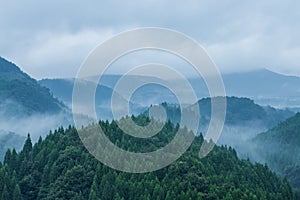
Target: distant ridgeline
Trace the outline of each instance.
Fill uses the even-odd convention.
[[[26,74],[19,69],[16,65],[0,57],[0,114],[4,115],[7,117],[12,117],[27,116],[38,113],[57,113],[63,109],[65,106],[51,95],[49,89],[43,87],[37,83],[37,81],[31,78]]]
[[[233,148],[224,146],[216,146],[212,152],[204,159],[198,159],[198,153],[201,145],[204,141],[202,135],[198,134],[193,144],[182,157],[171,165],[158,171],[145,174],[131,174],[119,172],[109,168],[100,163],[91,156],[83,146],[75,129],[71,126],[67,129],[60,128],[47,136],[45,140],[41,139],[33,146],[29,135],[26,141],[22,151],[7,150],[3,165],[0,163],[0,199],[127,199],[300,199],[293,194],[288,179],[295,188],[300,186],[299,148],[300,114],[292,117],[294,113],[288,110],[281,110],[270,107],[261,107],[248,98],[227,97],[227,114],[225,122],[225,126],[261,127],[265,130],[275,126],[272,130],[261,134],[251,141],[257,145],[255,149],[269,163],[271,168],[287,179],[281,179],[266,166],[259,164],[253,164],[248,160],[242,160],[237,157],[237,153]],[[56,114],[68,108],[57,99],[53,97],[52,93],[67,103],[71,102],[73,84],[74,80],[46,80],[39,82],[51,87],[51,92],[19,69],[16,65],[0,57],[0,116],[6,120],[17,119],[15,123],[20,122],[19,118],[27,118],[36,114]],[[180,122],[180,108],[178,104],[161,103],[165,109],[169,120],[159,134],[147,139],[139,139],[125,134],[118,127],[116,121],[103,121],[99,122],[109,139],[122,149],[135,152],[146,152],[153,151],[164,146],[172,140],[179,126],[174,124]],[[109,109],[111,104],[112,84],[97,87],[96,102],[100,104],[96,109],[98,113],[102,111],[102,116],[111,116]],[[205,130],[211,118],[211,98],[205,98],[183,108],[191,111],[199,104],[201,117],[199,133]],[[22,137],[8,131],[2,133],[0,126],[0,157],[6,148],[23,140]],[[132,118],[137,124],[146,125],[149,121],[147,109],[143,114]],[[146,107],[130,102],[132,108],[140,113]],[[245,133],[238,129],[236,137],[241,138]],[[81,83],[89,87],[90,82],[86,81]],[[122,96],[118,96],[122,101],[127,102]],[[160,90],[149,95],[159,94]],[[140,94],[139,99],[143,100],[144,96]],[[61,117],[56,119],[61,123]]]
[[[197,136],[192,145],[184,155],[170,166],[154,172],[139,174],[126,173],[114,170],[102,164],[89,154],[82,144],[76,131],[72,126],[65,130],[60,128],[47,136],[44,140],[40,139],[33,147],[29,135],[20,154],[10,150],[6,153],[4,165],[0,165],[0,189],[1,199],[87,199],[91,200],[100,199],[106,200],[111,199],[165,199],[169,200],[178,199],[282,199],[296,199],[289,184],[286,179],[282,180],[265,166],[260,164],[253,164],[248,160],[240,160],[234,149],[223,146],[216,146],[208,156],[202,159],[198,157],[200,146],[204,141],[201,136]],[[170,122],[166,123],[162,131],[155,136],[148,139],[135,138],[123,133],[118,127],[116,122],[100,121],[99,123],[104,131],[111,141],[122,149],[134,152],[148,152],[160,148],[169,142],[174,136],[179,127],[174,125]],[[149,119],[143,115],[131,118],[138,124],[143,125],[148,123]]]
[[[251,125],[255,124],[266,128],[270,128],[274,126],[288,118],[294,115],[294,112],[288,110],[276,109],[272,107],[268,106],[264,106],[264,107],[254,103],[254,101],[248,98],[226,97],[227,105],[225,124],[228,125],[233,125],[244,126]],[[210,120],[211,116],[211,98],[205,98],[197,101],[200,111],[201,118],[200,122],[200,126],[207,126]],[[167,118],[174,123],[180,122],[181,114],[179,105],[173,104],[169,104],[165,102],[160,105],[166,110]],[[194,105],[193,105],[182,109],[193,110]],[[149,109],[144,113],[149,115]],[[225,98],[223,97],[214,97],[217,98]]]
[[[265,160],[272,169],[283,176],[286,176],[290,181],[293,187],[296,187],[300,189],[300,113],[297,113],[296,115],[290,118],[271,129],[270,130],[260,134],[252,140],[256,145],[256,150],[263,160]]]

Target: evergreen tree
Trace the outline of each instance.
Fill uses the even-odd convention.
[[[20,191],[19,185],[16,185],[14,189],[12,199],[15,200],[22,200],[21,189]]]
[[[8,192],[7,186],[5,184],[2,192],[1,199],[2,200],[10,200],[10,196]]]
[[[7,199],[87,199],[92,200],[103,199],[168,199],[253,199],[296,199],[287,180],[282,180],[266,166],[259,164],[253,164],[248,160],[240,160],[233,148],[225,146],[216,146],[208,156],[202,159],[198,158],[199,149],[204,141],[203,136],[197,136],[189,149],[176,161],[167,167],[154,172],[142,174],[133,174],[116,171],[104,165],[91,156],[82,144],[74,128],[65,129],[59,128],[47,136],[44,140],[40,139],[38,143],[33,146],[29,135],[23,149],[20,153],[8,151],[4,166],[0,162],[0,198]],[[150,138],[141,140],[123,133],[114,122],[101,121],[99,122],[109,139],[119,144],[122,148],[136,152],[147,152],[160,148],[172,140],[178,129],[182,132],[187,130],[168,122],[159,133]],[[132,118],[140,124],[147,124],[149,120],[143,116],[138,116]]]

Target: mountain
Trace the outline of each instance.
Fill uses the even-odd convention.
[[[63,101],[67,106],[71,107],[72,103],[73,89],[75,79],[43,79],[38,82],[45,87],[49,88],[52,94],[57,98]],[[111,101],[114,90],[107,86],[107,84],[101,84],[103,83],[97,85],[97,88],[95,94],[95,106],[97,115],[101,119],[113,119],[111,108]],[[142,105],[134,102],[136,98],[127,100],[122,96],[115,91],[115,97],[117,98],[121,105],[128,104],[128,100],[130,103],[130,114],[138,114],[146,109],[146,103]],[[81,80],[77,82],[80,86],[84,90],[83,93],[90,90],[96,82],[89,80]],[[117,108],[120,109],[125,109],[124,105]],[[117,78],[117,76],[112,76],[113,80]],[[110,80],[110,77],[107,81],[107,83],[111,83],[108,80]],[[145,99],[145,95],[143,94],[143,99]],[[139,102],[141,101],[136,101]]]
[[[300,91],[298,86],[300,85],[300,77],[284,75],[268,70],[265,69],[261,70],[257,70],[253,71],[236,73],[224,74],[222,76],[227,95],[228,96],[248,97],[254,100],[258,103],[262,105],[270,105],[283,108],[286,107],[300,107]],[[198,95],[201,90],[203,95],[209,96],[209,94],[204,82],[201,78],[191,78],[190,81],[194,88],[195,88]]]
[[[60,112],[65,106],[51,95],[49,89],[41,86],[37,81],[33,79],[23,72],[14,64],[0,57],[0,109],[3,116],[9,117],[13,117],[28,116],[39,113],[39,114],[46,113],[52,114]]]
[[[35,142],[40,135],[45,135],[54,126],[65,125],[71,123],[70,117],[71,117],[69,110],[62,102],[52,96],[49,89],[40,85],[37,81],[22,71],[21,71],[19,67],[12,63],[0,57],[0,146],[1,144],[0,154],[1,161],[7,148],[14,148],[20,151],[26,134],[31,133]]]
[[[264,128],[269,128],[273,126],[286,119],[294,114],[293,112],[286,109],[276,109],[270,106],[262,106],[255,103],[252,99],[241,97],[226,97],[226,116],[225,123],[228,125],[236,125],[240,126],[256,124],[256,125],[266,127]],[[198,101],[198,103],[202,117],[207,121],[209,121],[211,117],[211,98],[205,98]],[[217,98],[225,98],[223,97],[214,97]]]
[[[135,91],[132,95],[127,91],[125,90],[121,91],[123,95],[129,96],[131,95],[131,98],[126,100],[131,102],[133,104],[138,105],[145,108],[152,104],[157,104],[166,101],[170,103],[178,102],[175,95],[169,90],[161,85],[150,83],[143,86]],[[72,96],[74,81],[74,79],[43,79],[38,82],[42,85],[50,89],[54,96],[63,101],[68,105],[70,105],[72,101]],[[109,101],[111,100],[111,95],[117,83],[121,79],[121,75],[104,75],[99,82],[96,94],[96,98],[100,100]],[[163,81],[154,77],[140,76],[136,76],[130,75],[130,83],[139,84],[156,81]],[[86,89],[97,81],[95,77],[90,77],[84,80],[81,80],[82,84],[86,84]],[[121,96],[118,91],[114,91],[120,96]]]
[[[297,113],[296,115],[279,124],[273,128],[256,136],[253,141],[256,146],[256,151],[260,156],[263,161],[267,162],[270,167],[278,173],[282,175],[287,177],[291,182],[294,187],[300,188],[300,113]]]
[[[70,127],[65,130],[61,128],[48,135],[45,140],[41,139],[33,146],[29,135],[26,141],[22,151],[18,153],[8,151],[6,155],[4,165],[0,165],[0,177],[1,181],[0,194],[5,194],[6,199],[12,199],[16,196],[25,200],[30,199],[87,199],[91,200],[100,199],[125,199],[213,199],[295,199],[294,195],[288,182],[279,178],[266,166],[259,164],[253,164],[248,160],[240,160],[237,156],[235,150],[231,148],[216,146],[208,156],[202,159],[198,157],[200,146],[204,141],[201,136],[196,137],[193,144],[182,157],[167,167],[153,172],[139,174],[129,173],[114,170],[102,164],[89,154],[82,144],[75,129]],[[112,142],[121,148],[135,152],[152,151],[168,143],[173,137],[178,128],[170,123],[166,124],[163,130],[154,137],[144,140],[129,136],[118,129],[115,122],[100,121],[99,123]],[[144,125],[145,120],[143,116],[135,117],[137,123]]]
[[[263,70],[259,70],[239,73],[223,74],[222,76],[227,95],[228,96],[246,97],[252,99],[257,103],[263,105],[271,105],[269,106],[284,108],[289,107],[296,111],[300,109],[300,91],[298,87],[300,84],[300,77],[283,75],[265,69]],[[148,84],[143,88],[142,88],[133,95],[131,101],[146,107],[152,104],[156,104],[164,102],[172,103],[176,103],[178,102],[175,95],[169,90],[162,86],[155,84]],[[66,98],[66,94],[63,94],[63,90],[65,82],[64,79],[48,79],[39,81],[41,84],[49,88],[54,95],[58,98],[64,100],[68,103],[70,95]],[[189,77],[187,78],[195,92],[198,99],[200,99],[210,96],[204,80],[200,77]],[[116,75],[106,74],[101,76],[100,85],[113,89],[122,77],[121,75]],[[129,75],[130,79],[134,84],[139,83],[164,82],[160,79],[155,77],[145,76],[139,76]],[[181,86],[183,81],[179,80],[173,79],[171,84]],[[97,77],[87,77],[87,80],[94,82],[97,81]],[[186,91],[183,90],[179,92],[184,95]]]
[[[248,98],[234,97],[226,97],[226,108],[226,112],[225,125],[230,126],[256,126],[265,129],[271,128],[279,123],[292,116],[295,113],[287,109],[277,109],[270,106],[261,106],[257,104],[252,100]],[[211,118],[211,98],[202,98],[197,103],[201,117],[200,125],[203,130],[203,127],[207,126]],[[170,104],[165,102],[161,104],[165,109],[168,117],[171,121],[175,123],[179,123],[180,119],[180,108],[178,104]],[[193,111],[196,104],[182,108]],[[213,97],[216,99],[221,99],[225,98],[225,97]],[[190,112],[191,117],[194,112]]]
[[[253,156],[253,144],[249,140],[253,139],[256,135],[269,129],[281,122],[296,114],[288,110],[276,109],[269,106],[261,106],[257,104],[252,100],[248,98],[226,97],[227,105],[225,123],[222,131],[217,141],[214,141],[218,144],[228,145],[237,149],[238,155],[243,158],[253,157],[252,161],[262,161]],[[198,134],[202,133],[205,137],[211,117],[211,98],[205,98],[198,101],[197,103],[200,109],[200,118]],[[160,105],[166,110],[167,118],[174,123],[179,123],[181,118],[181,113],[179,105],[175,104],[163,103]],[[193,118],[196,114],[192,111],[195,110],[195,105],[182,108],[187,110],[189,117]],[[158,116],[158,120],[162,118],[162,116]],[[148,114],[148,109],[144,114]],[[218,98],[225,98],[223,97],[215,97]]]
[[[268,70],[258,70],[256,71],[252,71],[244,73],[237,73],[225,75],[224,78],[225,85],[229,93],[234,93],[234,95],[242,96],[255,97],[256,99],[263,98],[261,99],[276,98],[282,98],[288,100],[290,97],[290,100],[299,99],[300,95],[300,91],[298,86],[300,83],[300,77],[292,76],[285,75],[276,73]]]

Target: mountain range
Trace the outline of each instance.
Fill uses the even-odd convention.
[[[265,69],[255,71],[227,74],[222,75],[223,80],[227,96],[246,97],[252,99],[258,104],[267,106],[268,105],[279,108],[289,108],[298,111],[300,107],[300,91],[298,87],[300,84],[300,77],[283,75]],[[146,107],[152,104],[158,104],[164,102],[173,103],[177,103],[176,94],[164,87],[156,84],[151,84],[151,82],[165,82],[157,77],[139,76],[131,75],[130,79],[133,83],[137,84],[150,82],[136,91],[129,101],[135,104]],[[43,79],[38,82],[44,86],[50,89],[54,96],[64,101],[65,103],[70,104],[71,100],[71,94],[70,81],[72,82],[75,80],[61,79]],[[188,80],[195,92],[198,99],[201,99],[210,96],[205,83],[201,77],[190,77]],[[123,77],[119,75],[104,74],[99,81],[99,86],[109,88],[113,90],[118,82]],[[172,78],[171,83],[178,86],[182,85],[182,80],[173,80]],[[96,76],[86,78],[88,81],[97,82],[98,80]],[[181,94],[185,94],[185,91],[181,91]]]
[[[300,103],[298,98],[299,92],[300,78],[296,77],[280,75],[266,70],[237,74],[223,75],[227,93],[232,96],[226,97],[227,105],[225,125],[218,144],[229,145],[237,149],[237,154],[243,158],[249,157],[254,161],[267,162],[273,170],[282,176],[286,176],[294,188],[300,188],[299,168],[299,133],[300,115],[294,113]],[[14,64],[0,57],[0,145],[1,143],[0,154],[2,158],[7,148],[15,148],[19,151],[27,133],[32,133],[35,142],[40,135],[46,136],[50,129],[63,125],[71,124],[71,110],[74,79],[45,79],[37,81],[23,72]],[[147,84],[133,93],[131,98],[127,99],[113,89],[122,76],[116,75],[107,75],[102,77],[96,91],[95,100],[97,113],[101,119],[112,119],[111,106],[111,99],[114,91],[121,102],[130,103],[130,112],[137,115],[141,113],[147,114],[149,107],[161,105],[165,108],[169,119],[175,124],[180,121],[180,109],[176,95],[166,88],[156,84]],[[201,137],[200,133],[204,134],[211,117],[211,98],[208,98],[207,90],[202,80],[190,78],[189,80],[196,92],[199,100],[193,105],[184,105],[183,109],[192,110],[193,106],[199,106],[201,115],[200,128],[196,137]],[[95,77],[90,77],[78,82],[88,90],[95,82]],[[133,83],[141,83],[156,79],[152,77],[132,76]],[[180,81],[174,80],[174,85],[180,86]],[[64,132],[62,128],[54,134],[58,137],[58,132]],[[49,143],[53,143],[52,139],[48,139]],[[216,98],[226,98],[224,97],[212,97]]]

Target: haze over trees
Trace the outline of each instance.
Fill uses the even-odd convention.
[[[0,128],[0,155],[4,159],[0,164],[0,199],[136,199],[300,199],[299,189],[300,184],[299,145],[300,115],[293,116],[293,112],[287,109],[276,109],[272,107],[259,105],[249,98],[233,97],[226,97],[227,103],[227,114],[224,130],[220,138],[220,142],[206,158],[200,159],[198,155],[201,144],[205,142],[201,133],[205,131],[210,119],[211,107],[210,98],[204,98],[194,103],[199,105],[201,114],[200,128],[192,145],[182,157],[169,166],[158,171],[142,174],[133,174],[116,171],[104,165],[95,159],[84,147],[75,128],[70,125],[66,130],[62,127],[48,134],[40,128],[57,127],[57,122],[64,125],[70,115],[68,108],[59,100],[53,97],[52,92],[56,97],[61,96],[63,101],[70,101],[72,92],[72,81],[63,80],[46,80],[38,82],[31,78],[12,63],[0,57],[0,117],[4,115]],[[156,150],[163,147],[173,139],[177,130],[184,132],[188,130],[179,128],[180,108],[176,103],[165,102],[161,104],[167,112],[168,120],[160,133],[148,139],[141,139],[129,136],[119,129],[116,120],[99,122],[107,137],[117,146],[125,150],[135,152],[147,152]],[[112,91],[111,87],[119,76],[103,77],[108,85],[98,88],[99,93],[95,101],[105,106],[110,105]],[[148,107],[142,106],[133,101],[129,104],[141,115],[130,116],[137,124],[143,126],[149,123],[148,112]],[[148,98],[149,96],[159,94],[164,90],[157,88],[147,95],[143,96],[143,92],[137,95],[136,99]],[[33,131],[46,137],[33,140],[33,135],[26,134]],[[252,159],[253,152],[261,157],[261,163],[267,162],[267,164],[256,163],[257,159]],[[281,80],[288,81],[288,77],[275,76],[268,72],[268,77],[274,77]],[[40,84],[53,84],[50,90]],[[192,110],[194,105],[189,105],[183,109]],[[265,131],[253,139],[261,130]],[[142,77],[134,77],[138,82]],[[293,77],[291,80],[298,82],[297,78]],[[243,143],[236,143],[243,139]],[[50,121],[54,117],[56,121]],[[65,114],[60,116],[61,111]],[[47,118],[50,113],[51,118]]]
[[[222,146],[216,146],[212,152],[204,159],[199,159],[198,155],[200,146],[204,141],[202,136],[198,136],[185,154],[178,160],[169,166],[158,171],[142,174],[133,174],[116,171],[102,164],[91,156],[83,146],[75,128],[71,127],[67,129],[60,128],[49,134],[44,140],[40,139],[34,146],[29,135],[21,152],[17,153],[13,150],[7,150],[4,162],[1,166],[0,177],[3,181],[0,190],[4,200],[22,196],[22,199],[137,199],[269,199],[295,199],[287,179],[282,180],[264,164],[253,164],[248,160],[239,159],[235,150],[230,147]],[[134,152],[154,150],[170,141],[179,127],[167,122],[162,132],[150,139],[142,140],[134,138],[125,134],[117,127],[116,122],[100,121],[99,123],[105,131],[106,135],[119,146]],[[133,119],[140,124],[145,124],[149,119],[142,115]]]
[[[271,129],[265,132],[258,135],[257,137],[253,139],[254,144],[256,144],[256,150],[261,156],[270,166],[272,169],[283,177],[287,177],[293,187],[300,189],[300,113],[297,113],[296,115],[290,118]]]

